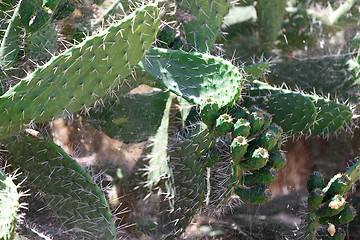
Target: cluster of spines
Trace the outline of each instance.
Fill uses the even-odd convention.
[[[316,229],[320,224],[329,225],[328,231],[329,235],[329,239],[344,239],[345,235],[342,229],[342,225],[345,225],[354,219],[356,215],[356,210],[351,203],[347,202],[345,196],[352,187],[353,185],[353,180],[349,172],[336,174],[326,186],[322,174],[318,172],[313,172],[309,177],[307,183],[307,189],[309,193],[307,206],[309,214],[308,217],[308,223],[309,225],[306,239],[309,239],[316,234]]]
[[[229,149],[231,157],[231,162],[233,170],[233,181],[229,187],[233,189],[232,192],[238,195],[244,200],[256,204],[264,203],[270,200],[271,194],[268,185],[275,181],[278,169],[284,166],[286,162],[286,158],[284,153],[280,151],[282,130],[277,124],[271,123],[272,119],[271,115],[259,108],[253,106],[248,109],[240,106],[233,107],[226,110],[229,113],[224,113],[224,111],[219,109],[215,100],[210,97],[204,100],[200,107],[200,115],[202,120],[207,124],[209,129],[213,131],[215,137],[225,137],[229,142]],[[214,165],[222,159],[216,150],[213,150],[208,153],[205,166],[209,167]],[[252,171],[252,175],[245,175],[244,171]]]

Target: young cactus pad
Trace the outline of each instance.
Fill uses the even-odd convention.
[[[140,62],[139,66],[147,72],[152,77],[166,88],[178,95],[183,97],[191,103],[201,104],[203,99],[210,96],[214,98],[220,108],[231,104],[239,97],[244,79],[238,69],[229,62],[221,58],[205,54],[197,53],[190,53],[179,50],[170,50],[158,48],[151,48],[147,54],[145,59]]]
[[[146,51],[155,39],[159,23],[157,16],[158,9],[154,6],[148,5],[137,10],[131,15],[125,18],[120,24],[112,26],[95,36],[89,38],[52,59],[46,64],[40,67],[0,97],[1,114],[0,121],[0,138],[19,129],[21,124],[27,124],[31,122],[40,122],[47,121],[74,113],[84,107],[89,106],[116,86],[131,72],[131,67],[137,64],[144,56]]]
[[[8,240],[12,239],[15,229],[16,220],[18,207],[19,207],[19,201],[20,195],[17,190],[17,186],[13,183],[12,178],[8,176],[0,169],[0,239],[4,240]]]
[[[27,176],[27,180],[31,181],[35,185],[49,205],[58,217],[65,229],[69,230],[75,239],[115,239],[115,228],[111,213],[107,206],[107,202],[101,190],[93,181],[87,172],[83,169],[57,145],[49,140],[39,139],[30,135],[21,134],[20,136],[7,138],[7,148],[12,156],[12,160],[15,164]]]

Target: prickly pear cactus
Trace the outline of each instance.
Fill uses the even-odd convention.
[[[311,240],[316,239],[317,231],[321,225],[330,226],[328,229],[328,234],[327,238],[332,239],[344,239],[345,235],[344,231],[342,230],[344,225],[352,221],[356,215],[356,210],[351,203],[346,201],[346,194],[350,191],[353,186],[359,179],[359,167],[360,161],[358,161],[344,173],[340,173],[336,175],[330,180],[326,186],[325,186],[323,177],[321,173],[316,172],[310,175],[308,179],[307,186],[309,192],[308,203],[308,211],[306,231],[304,239],[308,239]]]
[[[154,40],[159,24],[156,7],[148,5],[137,10],[131,15],[125,18],[120,24],[112,26],[95,36],[88,38],[80,44],[69,49],[63,53],[53,58],[45,65],[40,67],[0,97],[2,115],[0,133],[2,137],[14,133],[24,124],[48,121],[71,114],[83,108],[88,107],[114,88],[131,72],[131,67],[138,63],[144,56],[145,52],[150,46]],[[61,102],[61,108],[57,107]]]
[[[58,217],[65,229],[69,230],[76,239],[114,239],[116,235],[115,228],[110,211],[105,198],[101,190],[93,181],[87,172],[83,169],[57,145],[51,141],[46,139],[39,139],[31,135],[22,134],[19,136],[6,139],[8,149],[12,156],[12,160],[21,170],[27,176],[27,180],[32,182],[43,196]],[[89,221],[89,219],[96,219],[96,221]]]

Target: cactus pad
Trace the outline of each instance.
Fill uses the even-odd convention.
[[[262,185],[259,185],[248,188],[249,189],[237,187],[235,189],[235,194],[237,195],[243,200],[250,203],[255,204],[262,204],[268,202],[271,198],[271,192],[269,188],[265,186]]]
[[[0,135],[3,136],[19,129],[21,124],[27,124],[31,122],[40,122],[47,121],[71,114],[94,103],[116,86],[131,72],[131,67],[138,63],[144,56],[146,51],[154,41],[159,22],[157,16],[157,8],[150,5],[142,7],[126,18],[118,25],[112,26],[95,36],[89,38],[78,45],[53,58],[45,65],[40,67],[0,97],[1,112],[0,123]]]
[[[21,134],[18,138],[15,137],[7,138],[7,148],[13,157],[12,160],[24,173],[29,181],[32,181],[37,188],[42,194],[65,228],[70,231],[75,238],[80,239],[114,239],[116,235],[111,213],[107,206],[107,202],[99,187],[95,185],[88,173],[84,170],[58,146],[49,140],[39,139],[30,135]],[[97,219],[92,221],[88,219]]]
[[[189,53],[178,50],[169,50],[157,48],[151,48],[145,58],[138,64],[142,68],[151,76],[165,87],[176,94],[183,97],[190,102],[197,104],[201,104],[203,99],[210,96],[214,98],[218,104],[220,108],[232,104],[239,95],[242,87],[243,79],[238,69],[229,62],[221,58],[205,54],[195,53]]]

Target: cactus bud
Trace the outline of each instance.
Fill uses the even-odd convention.
[[[324,181],[324,179],[321,173],[319,172],[313,172],[309,177],[307,181],[307,188],[308,192],[310,192],[315,188],[323,188],[325,184]]]
[[[338,194],[342,195],[349,191],[351,188],[353,184],[351,179],[348,175],[344,174],[337,174],[330,182],[332,183],[327,191],[326,190],[327,196],[332,196]]]
[[[256,170],[261,168],[265,166],[267,163],[269,159],[269,155],[267,150],[263,148],[260,147],[260,148],[255,149],[251,154],[250,156],[240,163],[240,166],[245,169],[250,170]]]
[[[258,146],[262,147],[268,150],[269,151],[276,145],[278,140],[281,136],[282,135],[277,135],[274,131],[268,128],[261,134],[261,135],[257,141],[256,141]]]
[[[233,127],[233,118],[228,114],[223,114],[219,116],[216,121],[215,130],[217,136],[221,136],[226,134],[227,133],[232,131]]]
[[[234,125],[234,129],[233,130],[232,135],[234,138],[238,136],[248,137],[250,133],[251,127],[250,128],[250,123],[246,120],[242,118],[239,118]]]
[[[308,210],[309,212],[313,212],[316,208],[317,207],[322,203],[325,194],[323,192],[320,188],[315,188],[309,193],[308,198]]]
[[[330,217],[323,217],[319,218],[319,222],[322,224],[327,224],[325,223],[330,222],[337,225],[344,224],[346,224],[350,222],[355,218],[356,214],[356,209],[350,203],[346,203],[344,209],[338,214],[334,216]]]
[[[200,115],[201,119],[208,127],[210,129],[212,128],[217,117],[219,112],[219,106],[215,99],[212,97],[205,97],[207,98],[203,99],[201,104],[200,105]]]
[[[333,216],[341,212],[344,208],[346,202],[344,197],[340,195],[335,195],[334,197],[327,202],[321,205],[315,210],[317,215],[320,217],[328,217]]]
[[[284,152],[280,151],[278,151],[270,153],[269,158],[268,166],[269,165],[273,167],[277,170],[281,169],[283,167],[286,165],[286,154]]]
[[[248,148],[248,143],[246,138],[242,136],[237,136],[239,137],[234,138],[231,144],[230,149],[232,158],[235,164],[237,164],[243,160],[243,157],[246,152]]]
[[[253,106],[249,109],[252,110],[248,116],[247,119],[250,123],[251,127],[251,135],[254,136],[258,134],[261,130],[263,126],[265,121],[265,117],[264,116],[263,111]]]

